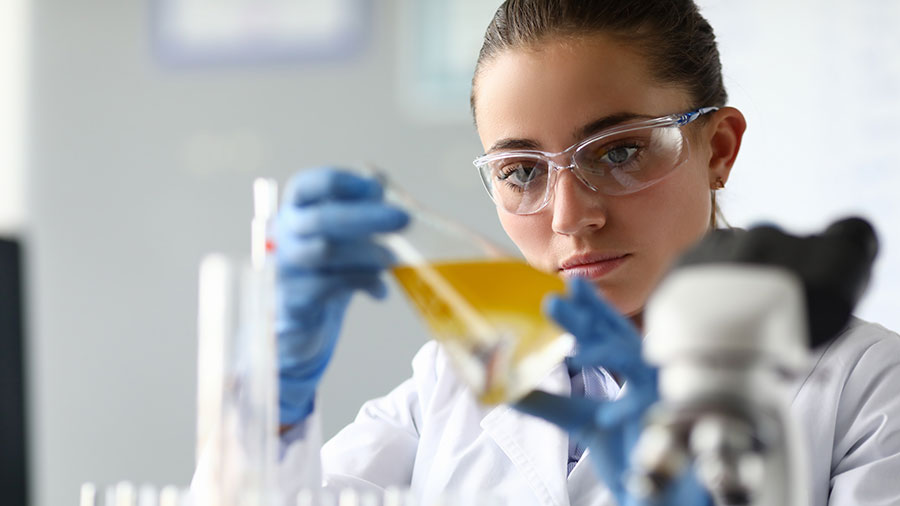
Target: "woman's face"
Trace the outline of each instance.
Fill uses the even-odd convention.
[[[534,267],[561,275],[589,277],[615,307],[627,316],[640,312],[652,290],[675,258],[707,231],[711,211],[710,188],[717,176],[727,180],[727,172],[711,168],[714,120],[704,124],[695,123],[682,128],[689,145],[689,158],[665,179],[635,194],[611,197],[592,191],[567,170],[559,172],[552,200],[542,211],[531,215],[515,215],[497,208],[502,227]],[[644,57],[611,39],[601,35],[582,38],[550,40],[537,47],[505,51],[483,64],[476,83],[476,123],[486,153],[501,151],[491,148],[500,141],[519,140],[541,151],[560,152],[584,138],[584,127],[607,117],[627,113],[656,117],[685,111],[704,104],[692,104],[687,92],[678,87],[661,85],[652,80]]]

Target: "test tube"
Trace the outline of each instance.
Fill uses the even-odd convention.
[[[359,497],[356,491],[352,489],[345,489],[340,492],[338,502],[338,506],[359,506]]]
[[[202,454],[209,469],[209,481],[201,484],[197,492],[203,504],[267,504],[272,501],[277,482],[276,471],[278,452],[277,358],[274,321],[275,271],[272,255],[274,244],[271,237],[273,222],[277,209],[277,185],[273,180],[257,179],[253,186],[254,215],[251,221],[251,261],[247,264],[235,262],[223,255],[208,255],[201,265],[200,274],[198,328],[198,371],[197,458]]]
[[[328,490],[322,490],[319,494],[319,499],[320,501],[318,506],[337,506],[337,498],[336,494],[332,491]]]
[[[254,183],[254,214],[251,224],[251,267],[243,288],[245,299],[243,327],[247,356],[251,373],[246,377],[250,414],[246,422],[248,439],[244,448],[249,481],[244,489],[266,503],[272,500],[271,495],[276,487],[276,470],[278,450],[278,413],[277,356],[275,337],[275,270],[272,254],[275,247],[271,237],[273,222],[277,209],[277,184],[271,179],[257,179]]]
[[[140,487],[138,494],[138,506],[158,506],[158,497],[157,493],[156,488],[150,485],[145,484]]]
[[[124,481],[118,483],[115,488],[115,506],[136,506],[136,496],[135,487],[129,482]]]
[[[360,493],[358,502],[359,506],[379,506],[381,502],[378,496],[375,492],[371,491],[365,491]]]
[[[107,485],[104,490],[104,506],[116,506],[116,490],[115,486]]]
[[[181,496],[180,492],[178,488],[173,486],[167,486],[162,489],[159,496],[159,506],[181,506]]]
[[[254,267],[261,268],[274,248],[271,235],[272,222],[277,212],[278,189],[275,181],[271,179],[259,178],[254,181],[253,187],[254,203],[254,214],[251,226],[251,257]]]
[[[233,337],[236,332],[236,275],[232,264],[226,256],[221,254],[209,254],[202,260],[199,279],[198,320],[196,459],[195,466],[200,466],[201,454],[207,460],[202,464],[208,467],[208,481],[198,484],[199,492],[210,504],[217,505],[224,500],[224,474],[229,462],[228,457],[225,413],[228,366],[227,359],[234,354]]]
[[[397,487],[390,487],[385,490],[383,501],[383,506],[415,506],[415,502],[412,494],[410,490]]]
[[[296,501],[296,506],[314,506],[314,495],[312,491],[308,489],[303,489],[297,494]]]
[[[97,506],[97,491],[96,486],[92,483],[84,483],[81,487],[80,491],[80,495],[79,506]]]

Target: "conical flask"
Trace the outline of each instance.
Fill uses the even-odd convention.
[[[456,222],[430,211],[379,173],[388,200],[406,209],[411,215],[411,223],[404,231],[384,236],[383,242],[395,255],[397,263],[392,269],[393,276],[449,356],[457,374],[482,403],[489,405],[514,402],[535,388],[552,368],[568,354],[573,345],[573,339],[548,319],[541,310],[542,301],[547,294],[564,291],[564,284],[560,277],[534,269],[523,260]]]

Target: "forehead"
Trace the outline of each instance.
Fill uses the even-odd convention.
[[[682,111],[690,105],[687,92],[676,86],[659,83],[653,78],[645,57],[623,43],[603,35],[576,38],[552,39],[531,47],[503,51],[482,66],[476,81],[475,110],[479,135],[486,149],[499,139],[514,138],[535,140],[546,151],[560,150],[579,140],[576,133],[585,125],[609,115],[628,113],[656,116]]]

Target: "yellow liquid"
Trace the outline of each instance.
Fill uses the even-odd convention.
[[[542,301],[547,294],[564,292],[564,283],[558,277],[538,271],[522,261],[509,259],[456,262],[439,262],[422,265],[401,265],[393,269],[393,274],[426,322],[438,341],[442,342],[460,376],[474,391],[482,403],[491,404],[514,401],[534,388],[552,367],[564,357],[569,347],[561,330],[544,316],[541,310]]]

